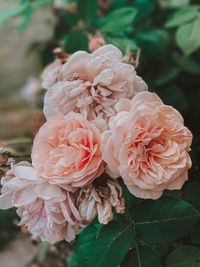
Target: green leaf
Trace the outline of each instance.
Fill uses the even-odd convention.
[[[152,57],[154,57],[153,58],[162,56],[167,48],[168,40],[168,35],[166,31],[161,29],[152,29],[154,30],[150,30],[143,32],[141,32],[136,35],[136,39],[135,39],[139,47],[141,47],[146,57],[147,55]]]
[[[176,8],[180,8],[189,4],[190,0],[163,0],[165,1],[160,1],[160,3],[161,7],[166,8],[173,8],[171,9]]]
[[[133,224],[131,222],[123,220],[116,220],[118,221],[113,221],[107,225],[103,226],[100,230],[94,229],[94,226],[90,226],[85,229],[80,235],[77,242],[74,250],[73,261],[70,259],[68,264],[70,263],[69,267],[103,267],[107,266],[112,267],[118,267],[121,262],[129,249],[134,247],[135,243],[134,234]]]
[[[121,266],[122,267],[160,267],[160,263],[158,255],[151,249],[149,247],[145,246],[140,246],[142,247],[135,248],[129,251],[124,260]]]
[[[152,1],[146,0],[134,0],[133,3],[133,7],[137,9],[138,11],[138,15],[144,17],[142,16],[146,16],[152,13],[156,7],[156,0],[150,0]]]
[[[35,8],[31,6],[29,6],[26,11],[24,15],[23,21],[22,21],[18,27],[20,32],[23,32],[27,27],[33,14],[35,10]]]
[[[159,244],[171,242],[187,234],[197,222],[199,218],[199,213],[189,204],[185,201],[167,196],[165,196],[155,201],[151,200],[145,201],[141,204],[139,208],[135,211],[134,218],[136,230],[141,238],[146,242],[150,244]]]
[[[195,181],[191,181],[187,183],[186,184],[184,187],[184,200],[185,200],[190,203],[193,207],[199,211],[200,211],[200,182]]]
[[[98,22],[100,25],[101,31],[105,33],[119,32],[124,30],[124,28],[132,23],[135,18],[137,14],[137,10],[135,8],[127,7],[123,7],[125,8],[120,8],[116,10],[115,10],[105,17],[99,20]]]
[[[196,225],[196,227],[192,230],[191,235],[191,243],[194,244],[198,244],[199,246],[200,242],[200,224]]]
[[[80,16],[83,20],[90,24],[95,18],[97,16],[98,6],[98,0],[78,0],[78,8]]]
[[[66,41],[65,48],[66,52],[71,53],[76,52],[78,50],[88,50],[88,39],[86,35],[86,31],[83,27],[82,29],[78,29],[74,30],[69,34],[66,36],[65,37],[65,43]]]
[[[121,37],[107,37],[107,42],[116,46],[124,53],[126,52],[126,51],[128,47],[132,52],[132,50],[136,50],[138,47],[134,40],[131,40],[127,38]]]
[[[189,57],[184,57],[186,56],[179,58],[175,59],[176,63],[180,66],[182,70],[187,72],[191,74],[199,74],[200,72],[200,63],[196,61],[193,58]]]
[[[166,263],[166,267],[200,267],[200,250],[194,247],[190,246],[183,246],[172,252],[167,258]]]
[[[164,88],[162,88],[162,90],[157,91],[160,97],[164,100],[165,104],[170,105],[182,112],[188,109],[189,106],[187,97],[185,95],[181,90],[180,88],[173,84],[169,84]]]
[[[0,10],[0,25],[4,23],[9,19],[13,17],[21,15],[26,10],[27,6],[27,4],[22,4],[24,5],[19,5],[15,7],[7,9]]]
[[[176,42],[185,55],[189,55],[195,51],[200,48],[200,17],[192,22],[182,26],[177,30],[176,37]]]
[[[198,14],[199,10],[199,6],[187,6],[178,11],[174,13],[172,17],[166,22],[165,27],[169,28],[173,27],[178,26],[185,23],[190,21],[195,18]]]
[[[159,86],[167,83],[174,79],[178,76],[180,72],[180,68],[176,66],[169,66],[171,67],[167,67],[167,69],[163,71],[159,74],[159,76],[156,80],[156,85]]]

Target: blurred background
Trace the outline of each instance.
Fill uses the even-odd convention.
[[[194,182],[199,181],[200,149],[200,47],[200,5],[199,0],[0,0],[0,111],[0,174],[2,174],[12,160],[30,159],[31,142],[37,130],[44,120],[42,113],[42,103],[45,92],[41,87],[41,72],[47,64],[54,60],[53,50],[58,47],[70,54],[78,50],[84,50],[89,51],[89,44],[92,38],[101,38],[107,43],[112,43],[120,49],[136,67],[138,73],[147,83],[150,91],[156,91],[165,103],[173,106],[181,112],[185,120],[185,124],[193,131],[194,137],[192,154],[193,160],[193,167],[190,174]],[[5,267],[36,267],[40,266],[59,267],[66,266],[66,253],[70,252],[70,248],[65,244],[59,243],[59,247],[51,246],[45,243],[40,244],[38,240],[29,236],[23,228],[17,228],[18,219],[13,209],[8,211],[0,211],[0,264]]]

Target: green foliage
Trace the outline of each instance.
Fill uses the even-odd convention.
[[[127,7],[123,7],[125,8],[120,8],[112,12],[107,16],[103,18],[99,19],[98,23],[100,27],[100,30],[104,33],[112,33],[119,32],[124,30],[126,26],[130,25],[133,21],[137,14],[137,10],[135,8]]]
[[[92,224],[82,231],[79,237],[74,250],[74,253],[69,260],[69,267],[94,267],[102,267],[106,266],[113,267],[118,267],[122,262],[122,267],[136,266],[141,267],[155,267],[160,266],[159,256],[149,247],[142,245],[142,241],[149,244],[160,244],[172,242],[185,235],[189,232],[199,219],[199,213],[189,204],[183,200],[168,196],[165,196],[156,201],[148,200],[140,202],[137,202],[137,209],[130,209],[130,202],[127,202],[128,197],[126,192],[126,195],[127,211],[127,216],[122,216],[111,222],[107,225],[103,226]],[[132,200],[132,205],[136,204],[136,202]]]
[[[159,258],[155,251],[154,251],[150,248],[146,246],[139,246],[141,247],[137,247],[129,251],[124,259],[123,264],[122,262],[121,267],[160,267],[160,263]]]
[[[130,248],[134,247],[135,241],[132,222],[121,220],[117,221],[113,221],[106,226],[98,227],[94,225],[90,225],[83,231],[79,237],[75,248],[75,252],[73,256],[68,260],[69,267],[77,267],[81,266],[94,267],[103,267],[107,266],[112,267],[117,267],[124,257]],[[92,251],[92,253],[89,252]]]
[[[166,263],[166,267],[200,267],[200,250],[194,247],[190,246],[183,246],[172,252],[167,258]]]
[[[198,220],[199,218],[199,213],[190,205],[186,202],[182,200],[166,196],[161,198],[156,201],[148,200],[150,201],[144,201],[140,206],[134,213],[134,219],[136,230],[144,241],[150,244],[159,244],[172,242],[188,233]]]
[[[80,18],[87,22],[87,23],[91,23],[96,17],[98,10],[98,0],[78,0],[78,6]]]

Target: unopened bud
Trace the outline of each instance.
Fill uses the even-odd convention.
[[[103,38],[97,36],[93,36],[95,37],[92,37],[89,43],[89,47],[90,51],[93,51],[102,46],[106,43],[105,42]]]

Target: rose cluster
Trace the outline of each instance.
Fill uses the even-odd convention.
[[[79,51],[63,60],[59,58],[45,69],[42,76],[43,80],[43,87],[47,89],[44,104],[44,113],[47,120],[40,129],[35,138],[32,151],[32,164],[25,162],[13,164],[1,182],[2,186],[0,200],[0,209],[15,207],[20,218],[20,225],[24,224],[32,234],[53,243],[63,240],[72,241],[81,227],[88,225],[96,217],[101,224],[106,224],[113,218],[113,212],[124,213],[125,205],[122,189],[117,178],[121,177],[130,192],[137,197],[155,199],[159,198],[165,189],[180,189],[188,177],[188,169],[192,166],[189,154],[192,137],[191,132],[184,126],[182,117],[179,112],[170,106],[164,105],[160,98],[154,93],[147,92],[147,87],[145,83],[137,74],[133,65],[125,63],[121,52],[114,45],[104,45],[90,53]]]

